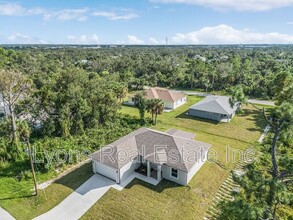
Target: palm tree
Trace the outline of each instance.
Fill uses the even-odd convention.
[[[144,98],[145,96],[145,92],[139,92],[135,94],[134,99],[135,105],[138,107],[141,121],[144,125],[145,122],[145,117],[146,103],[146,99]]]
[[[151,99],[147,101],[147,103],[146,108],[148,112],[152,114],[152,121],[155,125],[157,122],[157,117],[158,115],[163,113],[164,108],[164,104],[162,100],[158,99]]]

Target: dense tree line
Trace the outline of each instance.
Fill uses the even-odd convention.
[[[278,106],[268,112],[264,108],[254,105],[270,127],[270,131],[265,141],[260,147],[259,153],[257,157],[257,160],[246,166],[245,170],[246,172],[242,177],[234,174],[233,178],[241,187],[240,191],[233,193],[235,199],[232,201],[224,201],[218,205],[221,209],[220,219],[292,219],[293,191],[293,124],[293,74],[286,72],[281,72],[274,82],[277,89],[274,90]],[[230,101],[232,106],[236,102],[247,103],[247,98],[244,94],[243,89],[240,85],[234,88]]]
[[[177,87],[189,89],[201,89],[209,92],[228,89],[232,86],[242,84],[246,94],[252,96],[264,98],[273,98],[274,94],[271,90],[273,86],[273,80],[280,71],[290,70],[293,62],[293,53],[290,47],[240,48],[242,47],[210,47],[137,47],[115,48],[83,49],[76,48],[72,49],[68,48],[54,49],[23,49],[17,59],[18,64],[26,67],[26,72],[38,70],[43,72],[54,71],[59,68],[70,65],[80,68],[87,72],[99,74],[99,76],[110,75],[118,80],[125,83],[131,88],[140,88],[145,85],[152,86]]]
[[[288,51],[287,53],[277,50],[262,51],[257,49],[245,49],[236,51],[231,49],[216,49],[210,50],[181,48],[165,48],[157,49],[147,48],[145,49],[128,49],[115,51],[114,55],[109,51],[105,52],[107,59],[102,59],[99,61],[88,58],[91,62],[81,65],[92,71],[102,71],[96,68],[102,66],[108,71],[113,74],[118,74],[121,80],[136,88],[140,88],[144,85],[154,86],[177,87],[188,89],[201,89],[209,92],[228,89],[233,85],[243,84],[245,91],[248,95],[265,98],[272,98],[273,94],[271,91],[272,83],[278,72],[290,68],[292,61],[292,52]]]
[[[39,150],[53,150],[52,147],[57,140],[64,144],[57,144],[56,148],[97,150],[100,146],[130,131],[139,125],[134,119],[121,116],[118,111],[120,109],[122,99],[127,95],[127,85],[119,80],[116,75],[112,75],[105,71],[101,74],[85,70],[70,59],[62,56],[62,52],[56,57],[52,54],[47,54],[42,52],[32,53],[28,51],[23,52],[0,49],[0,75],[1,79],[0,84],[0,91],[5,104],[8,108],[7,117],[0,119],[0,162],[4,163],[22,160],[26,158],[24,151],[27,146],[23,146],[22,139],[22,123],[28,123],[32,130],[31,139],[36,146],[39,146]],[[81,138],[86,143],[79,143]]]

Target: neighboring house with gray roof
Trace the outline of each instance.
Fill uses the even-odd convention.
[[[90,155],[93,167],[93,172],[107,177],[119,183],[123,182],[126,178],[136,171],[140,173],[144,170],[147,177],[156,179],[157,180],[164,178],[182,185],[186,185],[205,162],[207,158],[208,149],[212,146],[206,143],[194,140],[190,138],[195,136],[191,133],[172,129],[168,131],[175,134],[175,135],[146,128],[141,128],[123,137],[109,145]]]
[[[164,103],[165,110],[166,109],[174,109],[186,103],[187,99],[187,97],[185,94],[176,92],[173,92],[165,88],[155,87],[151,87],[153,88],[146,89],[144,90],[145,94],[145,99],[149,100],[150,99],[161,99]],[[126,104],[131,105],[135,105],[135,102],[134,95],[130,95]]]
[[[236,113],[237,109],[239,108],[239,104],[235,104],[232,108],[229,102],[229,97],[225,96],[207,96],[206,98],[197,103],[190,107],[188,113],[189,115],[199,117],[221,122],[228,122],[233,118]]]

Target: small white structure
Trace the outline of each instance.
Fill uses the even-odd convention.
[[[185,94],[173,92],[168,90],[168,89],[157,87],[153,87],[155,88],[151,88],[144,90],[145,92],[145,98],[148,99],[161,99],[164,103],[165,110],[166,109],[174,109],[186,103],[187,99],[187,97]],[[135,105],[135,102],[134,95],[128,97],[128,100],[126,104],[131,105]]]
[[[167,132],[162,132],[146,128],[140,128],[96,152],[90,155],[93,167],[93,172],[104,176],[118,183],[122,182],[135,172],[143,174],[147,177],[159,181],[163,178],[177,183],[181,185],[187,185],[188,183],[205,162],[207,158],[208,149],[212,146],[209,144],[194,140],[194,134],[188,132],[172,129]]]
[[[0,118],[3,117],[9,113],[9,111],[7,105],[6,106],[2,97],[2,95],[0,92]]]

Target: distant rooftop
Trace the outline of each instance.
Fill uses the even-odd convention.
[[[146,98],[149,99],[160,99],[164,101],[175,102],[185,97],[187,96],[181,93],[177,93],[167,90],[169,89],[157,87],[153,87],[145,90],[146,94]]]
[[[206,98],[197,103],[190,107],[190,109],[208,112],[222,114],[226,115],[230,115],[234,113],[237,108],[237,105],[236,105],[232,108],[229,102],[229,97],[225,96],[207,96]]]

